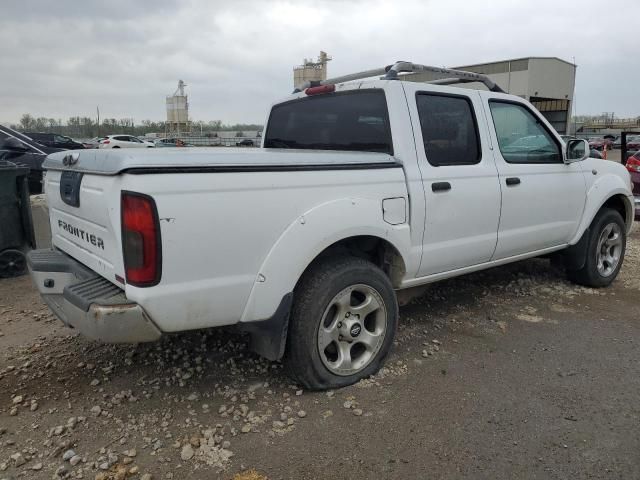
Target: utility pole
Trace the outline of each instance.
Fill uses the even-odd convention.
[[[574,137],[577,133],[577,121],[576,114],[577,116],[577,111],[575,107],[575,102],[576,96],[575,92],[576,86],[575,87],[576,79],[576,73],[577,67],[576,63],[575,56],[573,56],[574,74],[573,96],[572,107],[574,128],[573,133]]]
[[[100,115],[99,106],[96,107],[97,113],[97,135],[99,138],[100,134]]]

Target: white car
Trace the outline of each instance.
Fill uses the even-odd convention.
[[[615,279],[621,267],[635,212],[629,173],[620,163],[590,159],[587,141],[572,139],[565,144],[548,121],[525,99],[504,93],[484,75],[400,62],[386,68],[355,74],[305,87],[272,106],[260,148],[213,148],[124,152],[79,151],[54,153],[45,160],[47,193],[54,249],[31,251],[27,260],[36,286],[59,319],[91,338],[107,342],[149,342],[173,332],[235,324],[250,334],[252,349],[272,360],[283,358],[292,377],[309,389],[333,388],[351,384],[378,371],[392,346],[398,320],[398,290],[405,300],[420,285],[524,259],[554,253],[563,257],[570,280],[592,287],[605,287]],[[444,74],[450,82],[484,82],[489,92],[446,85],[402,81],[399,72]],[[383,79],[364,80],[373,74]]]
[[[155,143],[144,141],[132,135],[119,134],[121,135],[110,135],[101,140],[99,144],[99,148],[103,149],[132,148],[155,148]]]

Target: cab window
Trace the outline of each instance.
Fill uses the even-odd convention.
[[[481,158],[481,152],[475,115],[469,98],[465,96],[427,93],[418,93],[416,99],[426,157],[429,163],[434,166],[468,165],[480,163]]]
[[[489,104],[501,154],[505,161],[509,163],[563,163],[560,146],[553,136],[545,127],[539,118],[523,105],[516,103],[492,100]]]
[[[265,148],[285,148],[376,152],[393,154],[391,133],[385,96],[383,90],[357,90],[306,97],[274,106],[269,119],[264,144]]]

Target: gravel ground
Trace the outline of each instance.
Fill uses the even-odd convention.
[[[435,478],[508,479],[640,478],[639,402],[640,377],[640,235],[637,231],[629,240],[626,262],[617,281],[608,289],[592,290],[572,285],[547,260],[536,259],[436,284],[423,296],[401,310],[401,320],[395,348],[384,369],[374,377],[336,392],[304,392],[286,378],[279,363],[267,362],[248,351],[245,338],[230,331],[202,331],[168,337],[155,344],[120,346],[94,344],[62,326],[41,302],[27,277],[0,281],[0,478],[177,479]]]

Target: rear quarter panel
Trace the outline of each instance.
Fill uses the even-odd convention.
[[[177,331],[265,319],[274,313],[283,295],[292,290],[300,274],[317,253],[343,235],[371,234],[375,231],[402,245],[409,244],[407,225],[392,226],[382,221],[382,198],[407,196],[403,168],[376,169],[299,171],[122,175],[122,188],[151,195],[157,204],[162,236],[162,278],[157,286],[149,288],[126,287],[127,296],[140,304],[163,331]],[[304,230],[309,235],[289,236],[304,219],[305,213],[323,211],[322,215],[313,214],[314,223]],[[249,308],[247,304],[262,268],[267,272],[260,288],[269,294],[255,294]],[[366,205],[366,216],[361,208],[350,209],[345,205]],[[276,262],[268,262],[268,258],[277,258]]]

